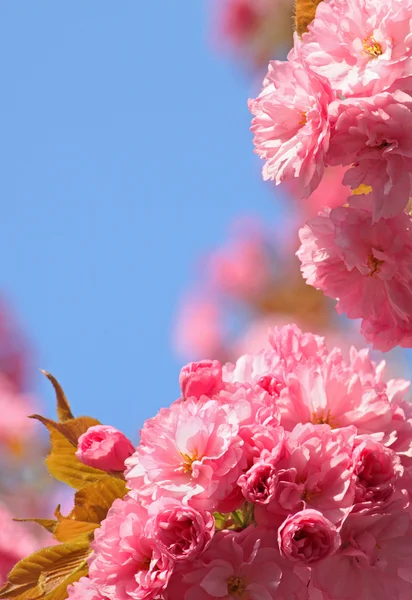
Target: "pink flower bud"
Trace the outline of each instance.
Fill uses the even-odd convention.
[[[340,536],[335,526],[318,511],[310,509],[306,509],[288,517],[281,526],[278,531],[278,541],[280,553],[289,560],[298,561],[310,565],[320,562],[337,551],[341,544]]]
[[[274,495],[275,493],[277,481],[276,471],[273,465],[269,463],[255,463],[248,471],[248,472],[240,476],[237,483],[241,487],[244,497],[252,503],[263,504],[268,504]]]
[[[190,363],[181,369],[179,380],[183,398],[195,397],[199,399],[202,395],[211,396],[219,391],[223,387],[222,378],[222,367],[219,361],[203,360],[204,361]]]
[[[175,500],[163,498],[150,507],[149,514],[158,511],[150,525],[151,530],[160,551],[176,561],[197,558],[209,543],[214,535],[214,518],[210,512],[200,512]]]
[[[124,471],[124,461],[133,454],[135,449],[131,441],[121,432],[114,427],[102,425],[97,425],[89,428],[78,440],[78,449],[75,456],[86,465],[106,471]]]

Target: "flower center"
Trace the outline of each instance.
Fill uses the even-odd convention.
[[[373,58],[376,58],[383,54],[382,48],[380,44],[375,40],[373,36],[369,36],[363,40],[363,52]]]
[[[373,277],[374,275],[379,273],[382,265],[384,264],[384,261],[380,260],[373,256],[373,254],[368,255],[368,259],[367,263],[370,270],[369,272],[369,276]]]
[[[322,411],[314,412],[312,414],[312,424],[327,424],[333,429],[338,427],[338,423],[336,417],[332,416],[329,408],[326,412]]]
[[[239,598],[243,598],[245,595],[247,586],[247,582],[244,578],[237,576],[231,576],[227,582],[228,590],[228,594],[234,597]]]
[[[301,119],[299,123],[299,126],[304,126],[306,124],[307,120],[307,112],[305,111],[304,110],[301,114]]]
[[[182,466],[184,473],[192,473],[192,466],[193,462],[199,459],[198,455],[197,450],[195,450],[192,456],[188,454],[180,453],[184,460]]]

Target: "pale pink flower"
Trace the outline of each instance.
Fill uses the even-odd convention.
[[[334,524],[324,517],[322,513],[316,510],[306,509],[288,517],[283,523],[278,531],[278,541],[280,552],[284,557],[290,560],[301,562],[309,566],[322,561],[336,552],[340,546],[340,536]]]
[[[350,512],[354,497],[352,451],[356,430],[355,426],[333,430],[327,425],[298,424],[288,436],[285,457],[276,463],[276,482],[274,486],[275,492],[268,505],[255,505],[255,519],[261,525],[276,526],[288,515],[309,508],[321,511],[326,518],[337,525]]]
[[[147,529],[147,513],[140,504],[127,496],[124,500],[119,499],[115,500],[100,528],[96,529],[92,545],[93,553],[90,560],[89,575],[92,580],[109,600],[147,600],[157,598],[166,588],[170,577],[173,571],[173,561],[165,555],[160,553],[154,540]]]
[[[132,443],[122,432],[111,426],[100,425],[96,425],[91,427],[83,434],[79,437],[78,444],[78,449],[76,452],[76,456],[80,461],[89,466],[106,471],[123,471],[125,467],[125,460],[133,454],[135,449]]]
[[[177,572],[171,581],[169,600],[180,598],[184,600],[213,600],[217,598],[224,600],[246,596],[252,600],[264,599],[285,600],[306,600],[306,581],[297,576],[292,567],[282,569],[280,565],[284,564],[275,545],[275,532],[258,527],[253,526],[241,532],[222,531],[216,534],[212,542],[199,561],[182,573]]]
[[[208,290],[194,294],[190,294],[182,298],[181,304],[179,308],[174,330],[174,344],[178,353],[182,355],[200,359],[206,356],[217,356],[222,348],[223,340],[223,330],[221,310],[216,299],[211,298]]]
[[[137,494],[142,502],[148,503],[163,496],[184,500],[189,505],[197,509],[214,510],[220,501],[231,492],[244,466],[243,441],[239,435],[239,419],[235,409],[223,402],[202,397],[200,401],[191,398],[173,403],[170,409],[162,409],[156,417],[146,422],[141,432],[141,442],[134,455],[127,460],[126,478],[132,493]]]
[[[198,362],[192,362],[183,367],[180,373],[179,381],[183,398],[194,397],[199,398],[203,395],[211,397],[223,387],[222,376],[222,367],[219,361],[213,360],[203,360]]]
[[[35,403],[34,399],[17,391],[15,387],[8,378],[0,373],[0,412],[2,416],[0,420],[0,446],[4,444],[13,446],[15,442],[19,443],[28,441],[33,435],[36,427],[34,421],[28,418],[36,409]]]
[[[257,296],[262,292],[273,277],[272,272],[273,268],[272,259],[268,250],[264,232],[261,227],[250,220],[243,219],[235,221],[229,242],[223,247],[209,255],[206,262],[207,278],[212,289],[237,299],[243,299],[247,301]]]
[[[167,498],[162,498],[151,505],[148,510],[149,517],[148,528],[156,542],[157,546],[162,553],[167,555],[174,561],[194,560],[203,552],[210,542],[214,534],[214,519],[211,513],[205,511],[199,512],[192,508],[184,505],[179,501]]]
[[[8,574],[18,561],[31,554],[38,549],[39,543],[27,530],[23,524],[14,522],[13,519],[14,515],[10,513],[9,509],[4,505],[0,503],[0,529],[1,533],[0,538],[0,584],[5,582]]]
[[[412,340],[412,238],[411,217],[404,212],[392,218],[382,218],[373,224],[370,211],[359,208],[343,207],[331,210],[326,209],[317,217],[308,222],[299,233],[302,244],[297,253],[302,263],[302,273],[307,282],[331,297],[339,299],[336,308],[339,314],[346,313],[349,318],[363,318],[362,331],[374,347],[385,351],[397,345],[410,347]]]
[[[269,70],[264,82],[264,87],[257,99],[249,101],[249,108],[253,115],[251,130],[254,135],[255,152],[266,162],[263,171],[263,179],[271,180],[278,184],[283,181],[297,178],[303,196],[309,196],[319,184],[323,175],[325,155],[328,150],[330,131],[328,108],[334,97],[332,90],[327,80],[314,74],[300,62],[296,51],[292,49],[287,62],[273,61],[269,62]]]
[[[93,581],[87,577],[82,577],[80,580],[71,585],[67,589],[68,595],[68,599],[73,600],[106,600],[106,598],[101,592],[98,585]]]
[[[317,73],[329,79],[333,88],[346,96],[369,96],[386,89],[396,80],[410,74],[412,58],[412,38],[410,24],[412,12],[412,3],[408,0],[395,1],[391,0],[381,0],[377,2],[370,0],[326,0],[318,6],[315,18],[309,26],[309,32],[303,35],[302,53],[308,66]]]
[[[400,463],[400,459],[396,453],[370,438],[367,438],[357,444],[353,452],[354,475],[356,476],[355,485],[354,511],[367,510],[378,512],[383,512],[394,494],[398,478],[403,474],[403,469]]]
[[[349,187],[343,184],[344,176],[348,167],[336,166],[327,166],[325,170],[320,184],[306,200],[305,202],[299,202],[297,209],[300,215],[303,213],[307,219],[317,215],[320,209],[325,206],[332,208],[344,205],[346,203],[351,191]],[[297,193],[294,189],[294,182],[291,182],[291,191]]]
[[[349,516],[344,523],[341,532],[342,546],[338,552],[312,568],[312,580],[314,587],[322,591],[334,600],[371,600],[409,600],[412,596],[412,584],[410,575],[412,564],[412,538],[409,514],[405,511],[392,514],[365,515],[360,513]]]
[[[384,93],[368,98],[352,98],[335,102],[331,110],[333,126],[326,162],[331,165],[350,165],[342,182],[355,190],[362,184],[373,188],[367,197],[373,204],[373,220],[392,217],[403,211],[412,195],[412,138],[408,133],[412,125],[412,97],[398,89],[390,93]],[[356,197],[350,200],[353,205],[363,202],[363,198]]]

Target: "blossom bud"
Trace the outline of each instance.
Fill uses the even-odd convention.
[[[97,425],[89,428],[78,440],[78,449],[75,456],[83,463],[88,466],[100,469],[104,471],[123,471],[125,460],[133,454],[135,449],[131,441],[121,432],[114,427],[102,425]]]
[[[280,553],[285,557],[294,561],[299,561],[307,565],[311,565],[323,560],[337,551],[340,546],[340,536],[335,526],[318,511],[310,509],[306,509],[288,517],[281,526],[278,531],[278,541]]]
[[[203,360],[202,361],[189,363],[181,369],[179,380],[183,398],[195,397],[199,399],[202,395],[211,396],[219,391],[223,387],[222,376],[222,367],[219,361]]]

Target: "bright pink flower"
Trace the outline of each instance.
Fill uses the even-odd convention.
[[[284,564],[274,543],[275,532],[253,526],[241,532],[224,531],[217,533],[212,542],[199,561],[182,574],[178,572],[171,580],[171,592],[169,599],[181,598],[183,600],[213,600],[217,598],[224,600],[230,600],[234,597],[247,597],[252,600],[265,599],[282,600],[287,599],[306,600],[306,582],[296,575],[291,567],[283,569],[279,566]]]
[[[326,345],[323,337],[310,333],[302,332],[294,323],[280,328],[276,327],[272,329],[269,335],[269,341],[274,351],[281,359],[286,370],[292,371],[296,365],[308,360],[315,362],[321,363],[323,359],[328,353]]]
[[[135,449],[131,441],[121,432],[112,426],[97,425],[89,428],[78,440],[78,449],[76,453],[77,458],[86,465],[106,471],[123,471],[125,467],[125,460],[133,454]]]
[[[71,585],[67,588],[68,594],[68,599],[73,600],[106,600],[106,598],[101,592],[98,585],[87,577],[82,577],[80,580]]]
[[[222,367],[219,361],[205,360],[198,362],[193,362],[183,367],[180,373],[179,381],[183,398],[194,397],[199,398],[203,395],[211,397],[223,387],[222,376]]]
[[[238,479],[238,485],[242,490],[244,497],[250,502],[257,504],[268,504],[275,496],[277,481],[277,472],[275,466],[270,462],[261,462],[259,461],[252,466],[249,470]]]
[[[126,474],[128,485],[133,494],[138,494],[141,501],[148,503],[163,496],[180,499],[194,508],[212,511],[232,490],[244,466],[243,441],[239,435],[239,421],[236,411],[225,403],[203,397],[198,401],[191,398],[187,400],[175,402],[170,409],[162,409],[156,417],[146,422],[141,432],[141,442],[135,453],[126,463],[128,468]]]
[[[312,579],[314,586],[334,600],[371,600],[409,600],[412,596],[411,568],[412,564],[412,537],[408,512],[404,511],[393,514],[373,515],[356,514],[350,515],[343,525],[341,532],[342,546],[338,552],[312,568]]]
[[[412,58],[412,38],[410,26],[412,11],[412,3],[408,0],[395,1],[389,0],[381,0],[377,3],[372,0],[329,0],[321,3],[317,9],[315,18],[309,26],[309,32],[303,36],[302,52],[309,67],[319,74],[329,79],[333,88],[347,96],[369,96],[386,89],[397,79],[410,75]]]
[[[201,554],[210,542],[214,533],[214,519],[211,513],[207,512],[201,513],[190,507],[184,505],[180,502],[172,499],[162,498],[150,506],[148,511],[150,519],[148,526],[160,551],[168,556],[174,561],[194,560]]]
[[[89,575],[92,580],[109,600],[148,600],[156,598],[165,590],[173,570],[173,563],[170,558],[160,553],[154,540],[147,529],[147,514],[140,504],[127,496],[125,500],[117,499],[113,504],[100,528],[96,529],[92,546],[94,551],[91,558],[89,569]]]
[[[273,485],[275,492],[268,505],[255,505],[255,517],[257,522],[263,525],[278,526],[284,517],[307,508],[311,508],[321,511],[326,518],[337,524],[350,512],[353,503],[354,491],[352,469],[352,447],[356,431],[355,427],[349,427],[333,430],[327,425],[317,425],[308,424],[296,426],[287,439],[285,457],[275,464],[277,482]]]
[[[317,76],[299,62],[296,51],[292,49],[287,62],[271,61],[262,91],[256,100],[249,100],[249,108],[254,116],[251,129],[254,135],[255,152],[266,161],[263,171],[263,179],[271,180],[278,184],[282,181],[297,178],[303,196],[309,196],[319,184],[323,175],[325,155],[328,150],[330,131],[328,107],[333,99],[333,92],[327,80]]]
[[[371,213],[364,209],[342,207],[332,210],[326,209],[317,217],[308,222],[299,234],[302,244],[297,253],[302,263],[302,273],[307,282],[331,297],[339,299],[336,308],[339,314],[346,313],[349,318],[363,318],[362,329],[368,340],[377,348],[385,351],[397,345],[410,346],[412,342],[412,218],[405,213],[373,223]]]
[[[309,566],[322,561],[336,552],[340,546],[340,537],[335,525],[325,518],[321,512],[314,510],[306,509],[288,517],[281,526],[278,531],[278,541],[280,552],[284,557],[294,561],[299,561]]]
[[[356,477],[355,486],[354,511],[366,509],[376,512],[382,512],[394,494],[398,478],[402,475],[403,471],[399,458],[396,453],[370,438],[367,438],[356,446],[353,453],[354,473]]]
[[[412,97],[398,89],[391,93],[384,93],[368,98],[352,98],[334,103],[331,112],[334,124],[330,140],[330,145],[326,161],[331,165],[351,165],[344,177],[344,183],[355,189],[362,184],[373,187],[367,199],[373,203],[373,220],[392,217],[403,211],[412,195],[412,138],[408,133],[412,125]],[[359,203],[359,197],[351,200],[352,204]]]

